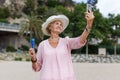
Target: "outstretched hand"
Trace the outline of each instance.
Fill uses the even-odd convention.
[[[89,10],[89,11],[85,13],[85,17],[87,21],[87,28],[91,29],[92,28],[93,20],[94,22],[94,17],[93,12]]]

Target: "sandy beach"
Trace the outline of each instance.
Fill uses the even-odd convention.
[[[116,63],[73,63],[74,68],[77,80],[120,80],[120,64]],[[23,62],[7,61],[0,61],[0,80],[40,80],[39,72],[34,72],[31,67],[31,62],[25,62],[21,61]]]

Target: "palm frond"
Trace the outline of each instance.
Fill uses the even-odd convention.
[[[19,33],[21,33],[19,34],[23,36],[25,32],[26,33],[30,32],[30,38],[34,37],[33,36],[37,38],[37,39],[41,39],[39,38],[43,39],[43,34],[41,28],[42,20],[40,19],[36,16],[32,15],[33,16],[27,16],[28,22],[24,23],[26,22],[22,23],[21,24],[22,28],[21,29]],[[25,17],[26,17],[26,16],[25,15]]]

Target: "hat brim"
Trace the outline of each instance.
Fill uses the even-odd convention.
[[[42,30],[45,35],[50,36],[49,32],[48,34],[46,27],[47,28],[50,23],[56,20],[60,20],[62,22],[63,26],[63,30],[61,31],[64,31],[68,25],[69,23],[69,19],[64,15],[54,15],[56,16],[52,16],[47,19],[46,22],[45,21],[42,25]]]

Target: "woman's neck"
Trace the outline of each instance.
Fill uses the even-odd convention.
[[[58,41],[59,39],[59,35],[53,34],[52,34],[49,39],[54,41]]]

